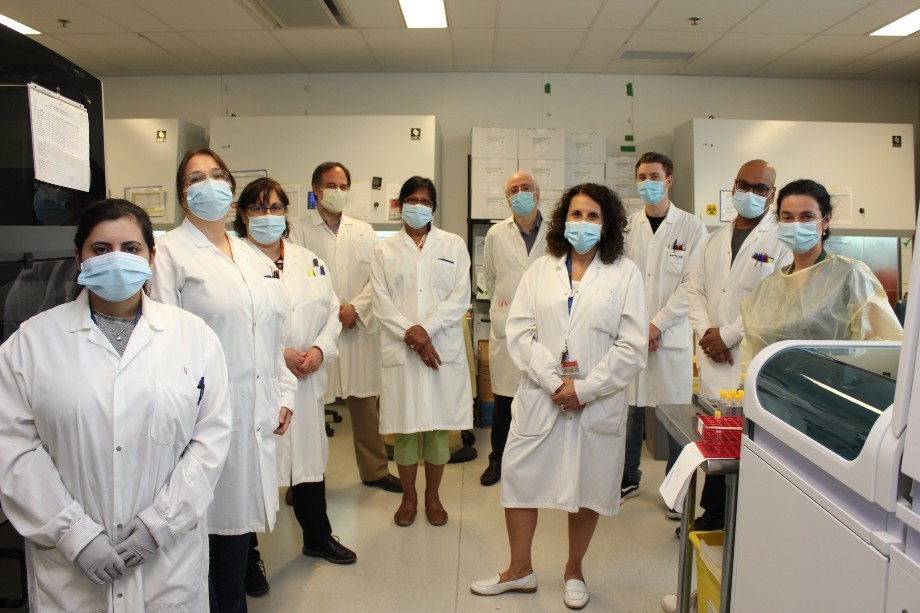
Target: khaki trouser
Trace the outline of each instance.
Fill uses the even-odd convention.
[[[379,432],[379,410],[376,396],[364,398],[350,396],[345,399],[345,403],[350,413],[352,424],[355,455],[361,481],[374,481],[384,478],[389,474],[386,451],[382,435]]]

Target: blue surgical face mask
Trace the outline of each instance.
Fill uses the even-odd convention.
[[[565,229],[564,236],[570,243],[576,252],[583,255],[592,249],[599,241],[601,237],[601,225],[585,221],[572,222],[568,221],[565,224]]]
[[[432,208],[422,204],[411,204],[405,203],[402,207],[402,217],[406,224],[415,229],[420,229],[424,227],[432,221]]]
[[[819,220],[804,222],[783,222],[779,223],[778,239],[796,253],[804,253],[810,250],[817,244],[821,234],[818,227],[824,218]]]
[[[738,214],[747,219],[754,219],[763,214],[766,206],[766,197],[757,195],[751,192],[743,192],[737,189],[732,197],[733,204]]]
[[[151,276],[151,270],[148,261],[142,257],[124,252],[111,252],[89,258],[82,262],[81,271],[77,280],[78,284],[86,286],[88,290],[105,300],[111,302],[121,302],[135,295]]]
[[[649,205],[656,205],[661,201],[665,194],[665,183],[661,181],[656,181],[646,180],[637,183],[637,191],[640,198]]]
[[[283,234],[287,226],[286,218],[282,215],[265,215],[263,216],[254,216],[249,218],[248,232],[251,238],[258,243],[264,245],[270,245],[275,243]]]
[[[204,181],[191,185],[186,192],[186,202],[191,212],[196,216],[205,221],[216,221],[225,217],[229,209],[233,196],[230,184],[225,181],[217,181],[209,177]]]
[[[533,192],[521,191],[510,197],[510,203],[513,211],[522,216],[528,216],[533,210],[536,204]]]

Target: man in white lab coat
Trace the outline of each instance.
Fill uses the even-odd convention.
[[[703,222],[691,214],[677,208],[669,199],[669,189],[673,182],[673,163],[666,155],[648,151],[640,157],[636,165],[637,191],[645,203],[644,209],[629,216],[626,238],[626,256],[634,261],[642,274],[649,321],[647,366],[629,386],[625,465],[621,488],[621,500],[637,496],[641,477],[640,464],[646,409],[661,404],[691,403],[692,397],[692,370],[693,340],[688,318],[689,309],[687,291],[693,266],[699,256],[707,232]]]
[[[338,397],[344,398],[351,417],[356,460],[361,480],[366,485],[400,493],[402,488],[398,479],[389,473],[385,445],[379,430],[379,414],[377,399],[380,392],[379,337],[373,316],[370,283],[370,269],[376,243],[376,235],[371,225],[343,214],[351,182],[350,171],[339,162],[324,162],[313,171],[312,188],[318,207],[302,218],[292,222],[289,240],[313,251],[329,266],[334,290],[340,301],[339,318],[343,328],[338,340],[339,359],[327,365],[328,381],[325,402],[332,402]]]
[[[516,368],[509,355],[505,333],[505,325],[513,298],[523,274],[535,260],[546,254],[546,226],[538,207],[540,192],[533,175],[525,172],[516,172],[506,180],[505,193],[512,215],[489,229],[485,239],[483,258],[483,267],[486,288],[491,298],[490,313],[491,326],[489,347],[491,384],[494,395],[494,405],[491,438],[492,451],[489,456],[489,464],[480,479],[482,486],[492,486],[500,479],[503,453],[511,422],[511,406],[514,394],[521,377],[521,371]]]
[[[767,161],[757,159],[745,163],[737,173],[732,192],[732,202],[738,214],[734,221],[709,236],[692,274],[688,292],[690,307],[690,322],[699,340],[697,363],[699,374],[699,397],[717,401],[721,389],[736,389],[740,386],[741,370],[739,351],[744,332],[740,311],[740,303],[761,280],[778,268],[792,261],[792,253],[778,238],[778,225],[771,206],[775,198],[775,170]],[[693,525],[696,530],[720,529],[723,525],[725,500],[724,477],[707,477],[701,497],[701,505],[706,511]]]

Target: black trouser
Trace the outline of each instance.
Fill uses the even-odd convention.
[[[312,548],[321,545],[332,533],[331,525],[328,518],[325,491],[325,481],[299,483],[292,487],[294,513],[303,531],[303,537],[304,547]]]
[[[211,613],[247,613],[247,606],[244,585],[244,580],[251,539],[250,533],[240,535],[209,535],[210,562],[209,567],[209,596]]]
[[[492,450],[489,456],[490,464],[493,463],[501,464],[511,422],[511,405],[514,397],[503,396],[495,394],[494,397],[494,403],[491,436],[491,444]]]
[[[704,510],[703,514],[707,519],[717,523],[724,523],[726,500],[725,475],[706,475],[704,485],[701,494],[700,505]]]

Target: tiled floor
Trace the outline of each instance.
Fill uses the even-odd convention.
[[[334,533],[359,556],[356,565],[339,566],[301,555],[301,533],[290,507],[283,505],[274,532],[259,538],[272,591],[263,598],[249,598],[249,610],[255,613],[300,611],[447,612],[509,611],[534,612],[567,610],[562,602],[562,577],[567,549],[565,512],[541,510],[534,546],[534,564],[539,586],[536,594],[509,594],[486,598],[470,594],[469,584],[507,567],[508,545],[499,498],[500,484],[486,489],[478,483],[490,448],[488,430],[475,430],[480,458],[470,463],[446,466],[440,496],[450,516],[447,526],[436,528],[426,523],[422,508],[414,525],[400,529],[391,520],[401,496],[361,485],[355,464],[347,411],[342,411],[345,422],[335,425],[336,433],[330,441],[330,460],[327,475],[327,500]],[[661,595],[675,591],[677,564],[676,522],[668,520],[657,489],[663,477],[664,461],[654,461],[646,452],[642,465],[644,475],[640,495],[625,502],[618,517],[602,517],[583,566],[591,599],[586,611],[636,613],[660,613]]]

